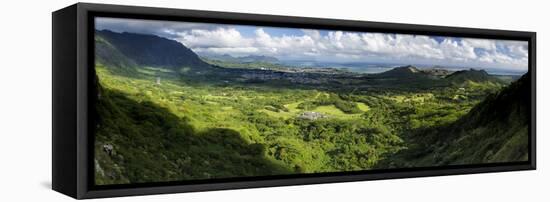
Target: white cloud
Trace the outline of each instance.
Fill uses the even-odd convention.
[[[185,23],[174,21],[147,20],[133,19],[115,18],[103,17],[99,17],[95,19],[95,25],[98,30],[108,29],[115,32],[121,32],[142,33],[153,34],[164,37],[170,38],[174,38],[179,33],[187,30],[196,29],[206,29],[204,30],[214,29],[223,26],[218,24],[192,23]]]
[[[495,50],[496,50],[496,40],[478,39],[467,38],[462,40],[462,43],[466,46],[477,48],[479,48],[492,51]]]
[[[179,37],[176,39],[181,42],[185,45],[191,47],[199,47],[197,48],[206,47],[215,47],[219,48],[230,47],[251,47],[253,43],[253,39],[249,39],[242,36],[240,32],[233,28],[218,28],[213,30],[209,30],[195,29],[178,33]]]
[[[527,58],[528,56],[528,51],[527,44],[525,43],[513,43],[508,42],[503,44],[508,48],[510,55],[512,55],[514,57],[523,58],[521,57]]]
[[[527,42],[515,41],[444,37],[441,41],[429,36],[396,34],[370,33],[335,31],[323,31],[307,29],[302,29],[300,33],[274,35],[259,26],[251,33],[241,33],[240,26],[193,23],[184,23],[163,21],[114,19],[106,18],[97,21],[98,28],[106,28],[115,31],[146,32],[177,40],[199,53],[231,54],[235,56],[240,56],[254,54],[274,56],[284,59],[302,59],[322,61],[352,61],[369,62],[416,63],[442,65],[520,69],[526,70],[528,58]]]
[[[442,42],[439,46],[444,53],[444,59],[454,60],[464,62],[476,59],[477,56],[474,51],[474,47],[465,44],[465,43],[454,40],[447,38]]]

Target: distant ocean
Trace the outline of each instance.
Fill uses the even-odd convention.
[[[370,74],[379,73],[387,71],[399,66],[403,66],[406,64],[395,64],[373,63],[329,63],[323,62],[301,61],[285,61],[281,64],[288,65],[294,67],[320,68],[330,68],[341,69],[346,70],[350,72]]]
[[[392,69],[396,67],[405,66],[409,64],[396,64],[374,63],[329,63],[306,61],[286,61],[281,64],[297,67],[320,68],[333,68],[346,70],[352,72],[366,74],[372,74],[381,73]],[[493,75],[521,75],[525,74],[528,70],[514,70],[491,68],[474,68],[472,69],[482,69]],[[413,64],[410,64],[420,69],[434,69],[432,68],[446,69],[451,71],[455,71],[466,70],[471,69],[471,67],[445,67],[433,65],[433,66]]]

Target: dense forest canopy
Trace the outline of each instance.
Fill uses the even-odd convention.
[[[277,59],[264,56],[248,57],[200,57],[180,42],[153,35],[104,31],[96,31],[95,40],[97,100],[97,122],[95,138],[95,183],[99,185],[189,180],[308,173],[333,172],[432,166],[524,161],[528,158],[528,129],[530,81],[529,72],[522,77],[492,75],[483,70],[469,69],[458,71],[419,68],[411,65],[399,67],[378,74],[361,74],[339,69],[302,68],[280,64]]]

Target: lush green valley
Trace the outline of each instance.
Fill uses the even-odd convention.
[[[307,173],[333,172],[459,164],[520,161],[527,159],[527,137],[528,103],[524,98],[529,91],[527,75],[512,83],[493,76],[482,70],[468,70],[453,72],[429,71],[410,66],[400,67],[381,74],[361,74],[329,70],[293,70],[282,68],[277,64],[262,62],[239,68],[240,62],[203,61],[189,49],[174,41],[150,35],[96,31],[97,116],[95,143],[95,184],[118,184]],[[145,53],[137,51],[151,46],[156,47]],[[267,70],[257,68],[261,66],[274,67]]]

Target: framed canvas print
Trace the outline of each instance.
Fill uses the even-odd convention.
[[[53,189],[75,198],[89,198],[337,182],[524,170],[535,170],[535,44],[535,32],[493,30],[326,19],[156,8],[79,3],[53,12]]]

